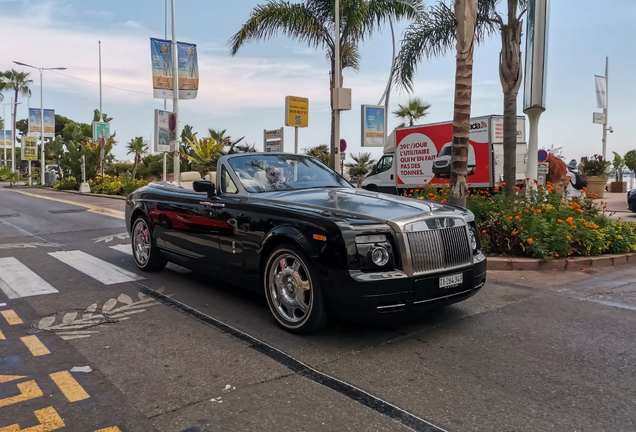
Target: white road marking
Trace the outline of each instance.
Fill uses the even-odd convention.
[[[8,257],[6,258],[0,258],[0,288],[10,299],[55,293],[59,292],[56,289],[27,267],[14,257]]]
[[[49,253],[51,256],[106,285],[110,285],[119,283],[135,281],[144,279],[143,277],[128,271],[81,251],[61,251]]]
[[[176,272],[183,274],[193,272],[188,269],[170,262],[166,265],[166,268]],[[132,256],[132,248],[130,244],[119,244],[121,245],[110,246],[110,248],[127,254]]]
[[[6,306],[6,303],[0,303],[0,307],[2,307]]]
[[[608,301],[596,299],[588,299],[589,302],[591,302],[599,304],[608,306],[636,311],[636,307],[619,303]]]

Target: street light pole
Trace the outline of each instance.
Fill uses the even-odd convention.
[[[339,7],[340,3],[339,0],[335,0],[335,28],[334,59],[335,63],[334,80],[334,96],[339,96],[340,80],[341,71],[340,70],[340,14]],[[337,104],[334,108],[334,147],[332,148],[334,165],[333,166],[333,170],[339,170],[340,166],[340,160],[339,145],[340,137],[340,111]],[[338,104],[337,100],[333,101]],[[336,99],[333,96],[332,99]]]
[[[179,140],[179,125],[178,104],[179,96],[178,73],[178,50],[176,38],[175,15],[175,0],[171,0],[172,36],[172,54],[173,76],[173,112],[176,118],[176,145],[174,149],[173,164],[174,162],[174,181],[177,181],[180,171]]]
[[[606,160],[606,152],[607,136],[608,114],[608,104],[609,100],[608,93],[608,89],[609,85],[608,81],[608,65],[609,61],[607,56],[606,59],[605,75],[606,81],[606,94],[605,96],[606,100],[605,107],[603,111],[605,119],[603,125],[602,151],[603,160]]]
[[[23,66],[39,70],[40,74],[40,82],[41,104],[40,110],[41,112],[41,185],[45,185],[45,156],[44,133],[44,119],[43,96],[43,70],[66,70],[66,67],[58,68],[41,68],[19,62],[13,60],[13,63]]]
[[[3,130],[3,147],[4,153],[3,162],[3,166],[5,166],[7,162],[6,145],[6,131],[7,125],[6,116],[6,112],[5,110],[6,104],[3,104],[3,121],[4,125]]]

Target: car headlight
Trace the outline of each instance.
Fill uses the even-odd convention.
[[[385,247],[381,246],[377,246],[370,250],[371,261],[378,267],[383,267],[389,262],[390,256],[388,251]]]
[[[469,229],[469,239],[471,248],[473,252],[476,252],[478,249],[477,235],[475,230],[472,226]]]
[[[357,253],[357,258],[360,263],[360,268],[364,270],[376,270],[390,268],[394,267],[395,262],[391,245],[384,234],[379,234],[375,235],[360,235],[355,238]]]

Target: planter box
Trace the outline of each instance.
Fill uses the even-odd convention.
[[[586,193],[588,198],[593,198],[595,194],[597,198],[601,199],[605,197],[604,196],[605,188],[607,184],[608,177],[602,176],[583,176],[587,183]]]
[[[610,187],[610,192],[615,193],[626,193],[627,191],[627,183],[625,182],[611,182]]]

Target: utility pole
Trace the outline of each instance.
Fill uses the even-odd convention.
[[[102,102],[102,81],[101,58],[101,40],[98,41],[99,51],[99,92],[100,96],[99,117],[99,123],[102,123],[103,119]],[[106,144],[105,140],[100,139],[100,156],[101,174],[102,180],[104,177],[105,153],[105,146]]]
[[[16,104],[17,100],[14,102],[13,98],[11,99],[12,105],[11,115],[12,117],[11,121],[12,125],[12,139],[11,146],[12,144],[11,159],[11,171],[15,173],[15,143],[16,135],[15,130],[16,126],[15,115],[16,109],[14,104]],[[42,124],[43,126],[43,121]]]
[[[174,180],[177,182],[180,171],[179,140],[180,136],[179,131],[178,102],[179,98],[178,71],[178,50],[176,38],[175,15],[175,0],[171,0],[172,24],[172,54],[173,76],[173,112],[176,118],[176,138],[177,138],[175,146],[173,159],[174,163]]]
[[[4,167],[7,163],[6,142],[6,132],[7,128],[6,113],[5,109],[7,104],[3,104],[3,124],[4,122],[3,129],[3,149],[4,153],[3,160],[3,165]]]
[[[332,97],[336,105],[334,108],[334,142],[332,150],[334,156],[333,159],[333,169],[337,171],[340,166],[339,142],[340,140],[340,118],[339,101],[335,98],[339,96],[340,80],[341,73],[340,64],[340,13],[339,8],[340,2],[339,0],[335,0],[335,28],[334,59],[335,63],[334,80],[334,94]]]
[[[167,40],[168,34],[168,0],[165,0],[165,26],[164,39]],[[167,178],[167,154],[165,151],[163,154],[163,166],[162,181],[166,182]],[[164,98],[164,111],[167,111],[167,99]],[[178,179],[173,179],[176,180]]]
[[[603,111],[605,119],[603,125],[602,151],[603,160],[606,160],[607,131],[608,119],[609,92],[608,90],[609,86],[608,79],[608,65],[609,61],[607,56],[606,58],[605,74],[606,82],[606,96],[605,94],[606,102],[605,107]]]

